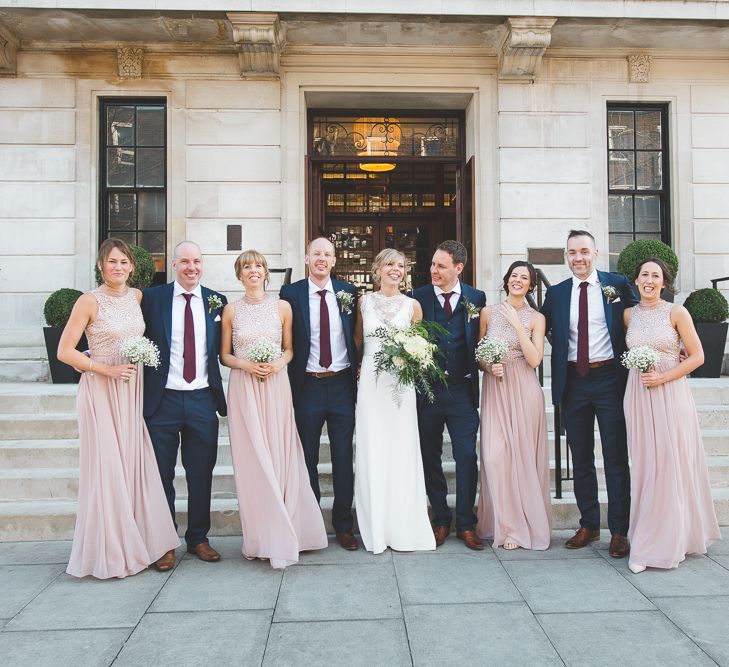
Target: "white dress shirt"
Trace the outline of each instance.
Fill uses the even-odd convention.
[[[202,298],[201,286],[198,284],[195,289],[190,292],[193,296],[190,302],[193,318],[195,338],[196,376],[192,383],[186,382],[183,377],[184,319],[186,300],[183,295],[189,293],[175,280],[172,307],[172,321],[170,355],[170,366],[166,385],[166,389],[179,390],[196,390],[208,387],[207,366],[207,344],[205,310],[205,305]]]
[[[597,271],[593,270],[592,274],[587,278],[588,320],[589,362],[594,362],[607,360],[613,358],[614,354],[605,316],[602,289],[598,279]],[[568,361],[577,361],[577,347],[580,285],[583,281],[573,276],[570,307],[570,319],[568,353]]]
[[[337,372],[349,367],[350,365],[342,324],[339,305],[330,279],[324,288],[327,292],[325,298],[329,313],[330,327],[330,341],[332,356],[332,364],[327,368],[322,367],[319,361],[320,357],[320,309],[321,297],[318,293],[322,288],[318,287],[310,278],[308,282],[309,290],[309,301],[311,336],[310,351],[307,363],[306,372],[319,372],[330,371]]]
[[[449,301],[453,313],[455,310],[461,296],[461,288],[460,281],[457,281],[455,285],[451,291],[451,295]],[[438,285],[433,285],[434,291],[439,303],[443,308],[445,302],[444,291]]]

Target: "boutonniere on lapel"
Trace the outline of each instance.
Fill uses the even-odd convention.
[[[217,310],[223,306],[221,299],[215,294],[209,295],[207,300],[208,304],[208,310],[209,314],[213,314],[213,311]]]
[[[467,315],[468,321],[478,318],[480,315],[480,309],[469,301],[465,296],[462,296],[461,302]]]
[[[619,294],[618,290],[614,287],[610,285],[606,285],[601,288],[603,293],[606,298],[608,304],[611,304],[614,300],[618,298]]]
[[[336,298],[340,308],[341,313],[348,315],[352,313],[352,309],[354,301],[354,296],[350,293],[344,290],[339,290],[341,291],[336,292]]]

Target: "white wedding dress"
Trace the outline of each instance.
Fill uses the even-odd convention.
[[[379,340],[368,337],[376,328],[388,324],[404,328],[408,327],[412,317],[414,300],[402,295],[388,297],[376,293],[365,296],[361,301],[364,337],[364,353],[358,390],[356,412],[355,499],[358,527],[366,549],[379,554],[388,547],[400,551],[435,550],[435,540],[429,517],[419,440],[415,390],[411,386],[401,392],[399,404],[392,397],[393,376],[384,373],[376,377],[373,358],[380,346]]]

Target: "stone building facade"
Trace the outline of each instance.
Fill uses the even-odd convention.
[[[552,281],[567,275],[558,253],[570,228],[587,228],[598,238],[603,269],[630,238],[651,237],[667,240],[680,257],[679,300],[729,271],[729,2],[689,0],[575,1],[371,0],[207,0],[105,2],[0,0],[0,377],[43,378],[42,306],[49,293],[62,286],[86,290],[93,286],[93,259],[101,239],[115,229],[155,251],[162,280],[174,245],[187,237],[200,243],[206,257],[205,283],[234,296],[239,289],[231,266],[241,247],[261,249],[275,268],[291,267],[294,279],[302,277],[306,239],[322,231],[342,236],[340,259],[366,264],[374,247],[399,238],[421,244],[424,254],[444,235],[464,238],[473,254],[473,281],[495,301],[502,273],[513,259],[533,257]],[[380,159],[396,165],[388,178],[363,176],[357,170]],[[370,121],[363,143],[350,143],[340,158],[335,143]],[[398,148],[371,128],[398,124]],[[332,144],[329,119],[335,117],[343,130]],[[406,172],[423,187],[406,189]],[[408,155],[404,154],[406,127],[412,126]]]

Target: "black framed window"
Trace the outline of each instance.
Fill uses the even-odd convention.
[[[167,224],[166,219],[166,100],[154,98],[114,98],[101,100],[100,213],[101,228],[100,241],[113,236],[144,248],[153,255],[157,271],[155,283],[163,283],[166,277]]]
[[[612,103],[607,105],[608,208],[609,248],[610,269],[615,270],[619,254],[626,245],[637,239],[658,239],[670,245],[670,188],[668,150],[668,104],[620,104]]]

